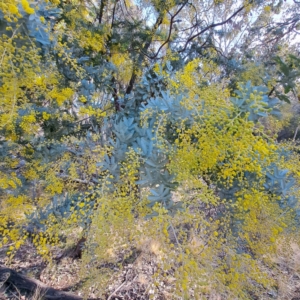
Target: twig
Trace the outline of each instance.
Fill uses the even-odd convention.
[[[172,230],[177,244],[179,248],[181,248],[180,245],[179,241],[178,241],[176,233],[174,228],[171,222],[170,221],[170,226]]]
[[[106,299],[109,300],[123,287],[127,282],[127,280],[125,280],[111,295]]]
[[[294,138],[293,136],[293,141],[295,141],[296,137],[297,136],[300,125],[298,125],[295,131]]]
[[[10,282],[10,283],[15,289],[18,293],[19,297],[19,299],[22,299],[21,294],[19,290],[14,284]],[[15,295],[12,291],[10,292]]]
[[[189,1],[185,1],[183,4],[174,15],[171,15],[171,19],[170,21],[168,37],[167,38],[162,44],[157,51],[155,55],[150,58],[152,59],[156,58],[161,50],[170,40],[172,32],[172,28],[175,21],[174,20],[174,19],[180,12],[188,2]]]
[[[125,284],[129,281],[126,279],[125,280],[111,295],[106,299],[109,300],[110,300],[112,296],[113,297]],[[137,274],[133,279],[132,282],[134,282],[138,276]]]
[[[236,11],[227,19],[222,22],[217,23],[213,23],[208,26],[207,27],[203,29],[199,32],[189,37],[186,42],[183,48],[178,51],[178,53],[184,52],[186,49],[189,43],[197,37],[201,35],[210,29],[223,25],[227,23],[233,18],[241,12],[245,7],[246,6],[242,6]]]

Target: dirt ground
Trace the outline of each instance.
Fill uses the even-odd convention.
[[[8,267],[29,278],[36,279],[49,287],[62,291],[67,291],[86,299],[99,299],[114,300],[118,299],[135,300],[158,299],[156,300],[171,299],[182,299],[170,294],[172,280],[160,283],[158,288],[154,294],[151,287],[152,277],[156,269],[156,264],[155,255],[138,253],[125,263],[122,270],[116,270],[116,275],[111,278],[111,281],[104,292],[100,291],[93,287],[89,288],[88,293],[84,292],[82,282],[80,278],[80,258],[75,258],[70,255],[71,251],[62,253],[59,249],[53,250],[53,257],[59,257],[51,262],[46,262],[36,251],[34,247],[30,242],[26,242],[17,252],[14,258],[10,262],[6,256],[6,253],[9,246],[0,249],[0,268]],[[268,291],[262,298],[253,297],[252,299],[263,300],[263,299],[294,300],[300,300],[300,249],[296,245],[292,245],[294,255],[288,260],[280,256],[274,258],[274,262],[281,271],[277,289],[273,292]],[[0,278],[0,299],[23,300],[23,299],[38,300],[43,299],[43,294],[37,292],[33,293],[24,290],[20,290],[10,284],[1,284],[1,276]],[[204,298],[211,300],[223,300],[221,296],[216,294]],[[99,297],[100,294],[104,294],[105,296]]]

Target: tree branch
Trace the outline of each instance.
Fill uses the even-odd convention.
[[[166,40],[159,48],[154,56],[150,57],[152,59],[156,58],[158,55],[161,49],[169,42],[171,37],[172,29],[174,23],[174,19],[180,12],[188,2],[188,0],[183,3],[183,4],[178,10],[171,18],[170,23],[168,36]]]
[[[189,43],[194,39],[200,35],[213,28],[219,26],[226,24],[228,22],[238,14],[246,7],[244,6],[242,6],[227,19],[225,21],[217,23],[213,23],[202,30],[196,34],[191,36],[186,42],[184,47],[180,50],[179,49],[178,53],[184,52],[186,49]]]
[[[161,25],[163,18],[164,17],[160,15],[157,19],[152,29],[151,35],[146,42],[138,57],[137,62],[133,69],[132,75],[127,88],[126,90],[126,94],[130,94],[133,88],[137,75],[137,66],[140,66],[142,63],[144,55],[144,53],[146,53],[148,49],[151,44],[153,36],[158,27]]]
[[[298,125],[296,129],[293,137],[293,141],[295,141],[297,136],[300,125]]]
[[[104,8],[106,4],[107,0],[102,0],[101,2],[100,9],[98,17],[99,24],[103,23],[102,22]]]
[[[0,276],[2,284],[11,284],[19,290],[25,290],[33,293],[37,290],[39,290],[41,295],[43,299],[60,300],[60,299],[65,300],[82,300],[83,298],[73,294],[55,289],[47,286],[41,282],[35,279],[32,279],[20,274],[13,270],[9,268],[4,267],[0,267]]]
[[[115,4],[113,8],[112,17],[111,26],[111,30],[113,28],[115,15],[116,8],[118,1],[119,0],[116,0]]]

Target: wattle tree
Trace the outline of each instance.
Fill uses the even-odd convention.
[[[277,134],[299,116],[296,110],[299,92],[300,61],[297,41],[300,16],[299,2],[288,3],[281,1],[181,0],[104,0],[100,1],[68,0],[3,0],[0,4],[0,245],[10,245],[7,254],[10,260],[26,241],[32,242],[40,254],[51,261],[53,247],[60,246],[72,235],[84,242],[81,259],[82,275],[87,287],[97,285],[104,294],[111,276],[122,271],[122,262],[138,251],[152,254],[156,267],[150,285],[155,296],[161,288],[158,282],[169,281],[171,297],[183,299],[202,299],[217,294],[223,299],[254,299],[277,290],[280,272],[272,262],[280,247],[286,246],[285,256],[290,254],[288,245],[299,244],[299,197],[300,173],[298,135],[298,123],[292,140],[278,141]],[[115,268],[100,268],[110,262]]]

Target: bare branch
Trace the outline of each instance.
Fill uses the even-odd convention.
[[[208,26],[196,34],[191,36],[186,42],[184,47],[180,50],[178,52],[180,53],[185,51],[189,43],[194,39],[204,33],[210,29],[214,28],[215,27],[223,25],[228,22],[242,11],[245,7],[246,6],[242,6],[227,19],[222,22],[216,23],[214,25],[214,23]]]
[[[98,15],[98,19],[100,25],[102,22],[104,7],[106,6],[107,2],[107,0],[102,0],[101,2],[99,14]]]
[[[147,41],[146,42],[142,50],[141,51],[136,63],[136,64],[133,69],[132,75],[130,81],[126,90],[126,94],[130,94],[133,88],[137,75],[137,66],[140,66],[142,62],[144,57],[144,53],[146,53],[151,44],[153,37],[153,36],[157,29],[161,24],[163,19],[164,18],[160,15],[157,19],[152,29],[151,35]]]
[[[5,267],[0,267],[0,276],[5,278],[4,283],[10,284],[14,285],[17,289],[21,290],[25,290],[31,292],[35,292],[38,288],[43,296],[43,299],[50,299],[54,300],[58,299],[71,300],[79,300],[84,299],[76,295],[66,292],[57,290],[47,286],[41,282],[35,279],[32,279],[20,274],[13,270]]]
[[[297,136],[300,125],[298,126],[297,127],[294,134],[293,141],[297,140],[296,139],[296,135]]]
[[[188,0],[183,3],[183,4],[173,16],[171,17],[169,29],[169,33],[167,38],[165,42],[160,46],[155,55],[151,57],[152,59],[156,58],[163,47],[169,42],[171,37],[172,29],[174,22],[175,17],[176,17],[188,2]]]

